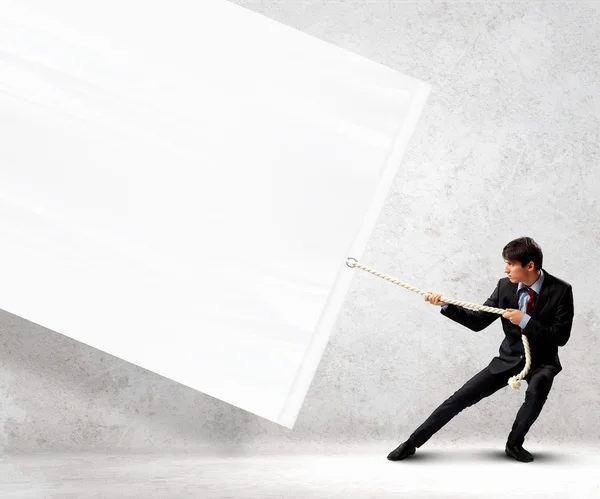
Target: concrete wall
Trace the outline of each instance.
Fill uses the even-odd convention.
[[[600,240],[600,11],[596,3],[488,2],[336,2],[313,0],[290,2],[236,2],[336,45],[432,83],[433,91],[362,262],[423,289],[440,291],[461,300],[481,302],[489,296],[503,270],[502,247],[516,237],[527,235],[537,240],[544,250],[544,268],[573,284],[576,313],[571,340],[560,352],[563,366],[540,418],[529,433],[528,441],[598,441],[600,398],[598,333],[600,318],[596,297]],[[186,448],[217,444],[369,443],[404,439],[435,407],[493,358],[503,337],[500,322],[477,334],[447,319],[419,296],[359,270],[293,432],[4,312],[0,313],[0,445],[6,450],[147,449]],[[524,386],[519,393],[508,388],[459,415],[430,441],[444,442],[492,439],[502,445],[524,396]]]

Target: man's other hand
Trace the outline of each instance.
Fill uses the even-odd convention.
[[[509,319],[512,324],[516,325],[520,324],[520,323],[523,318],[525,314],[525,313],[519,310],[508,308],[503,314],[503,318]]]
[[[424,295],[424,300],[432,304],[433,305],[442,306],[446,305],[446,303],[440,300],[443,295],[443,293],[437,293],[428,292],[429,294]]]

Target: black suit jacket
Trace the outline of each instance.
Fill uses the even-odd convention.
[[[492,373],[504,372],[526,361],[521,335],[525,334],[529,342],[532,360],[530,371],[541,366],[548,367],[557,375],[562,369],[558,354],[558,347],[566,344],[570,336],[574,314],[572,285],[550,274],[542,268],[545,276],[533,310],[529,314],[531,318],[523,330],[498,314],[488,312],[471,310],[450,304],[440,312],[447,317],[475,331],[481,331],[500,317],[505,335],[499,350],[499,356],[493,358],[489,365]],[[510,282],[507,276],[499,280],[495,289],[483,305],[492,307],[519,309],[517,293],[518,284]]]

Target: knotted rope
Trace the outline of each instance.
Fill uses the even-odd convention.
[[[348,257],[346,263],[347,267],[360,269],[375,275],[404,288],[422,295],[427,295],[431,294],[408,284],[404,283],[385,274],[376,271],[368,266],[361,264],[353,257]],[[524,347],[526,359],[526,363],[524,368],[521,373],[510,378],[508,384],[515,390],[519,390],[520,386],[520,381],[524,379],[531,367],[531,356],[529,343],[526,336],[522,334],[522,340]],[[456,305],[465,308],[479,311],[483,311],[502,315],[507,310],[456,300],[444,297],[440,300],[446,303]]]

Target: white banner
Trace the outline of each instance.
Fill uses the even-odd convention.
[[[67,2],[69,1],[3,1],[0,13],[0,260],[0,308],[287,427],[293,426],[355,271],[345,265],[346,256],[361,257],[430,89],[429,85],[225,1],[207,0]]]

